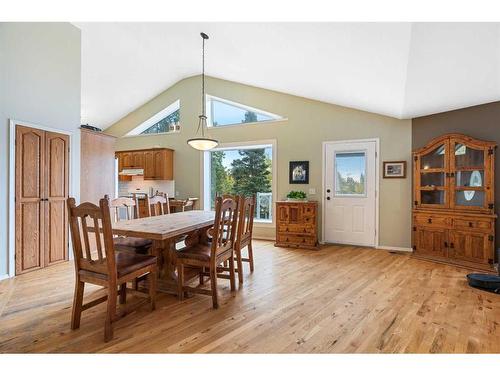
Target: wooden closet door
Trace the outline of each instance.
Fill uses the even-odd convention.
[[[45,204],[45,261],[44,265],[47,266],[68,259],[68,222],[66,205],[66,201],[68,197],[69,177],[69,136],[57,133],[46,132],[45,141],[45,163],[46,191],[45,195],[46,199]]]
[[[16,258],[16,275],[26,272],[44,267],[44,215],[44,187],[45,141],[45,132],[40,130],[20,126],[16,126],[16,195],[15,206]]]

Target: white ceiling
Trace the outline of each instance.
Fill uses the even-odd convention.
[[[206,46],[206,73],[212,76],[336,104],[400,118],[410,118],[493,101],[500,100],[500,23],[77,23],[82,31],[82,122],[105,128],[154,97],[181,79],[200,73],[201,43],[200,30],[211,36]]]

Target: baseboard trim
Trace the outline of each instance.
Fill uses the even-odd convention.
[[[275,241],[275,237],[258,236],[253,236],[253,239],[260,240],[262,240]]]
[[[8,279],[10,277],[9,274],[3,274],[5,275],[0,275],[0,281],[6,279]]]
[[[402,247],[384,246],[377,246],[376,249],[386,250],[391,251],[398,251],[407,252],[411,252],[414,250],[411,248]]]

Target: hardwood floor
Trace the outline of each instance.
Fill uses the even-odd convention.
[[[407,254],[392,254],[386,251],[346,246],[330,246],[318,251],[276,248],[268,241],[255,241],[255,272],[251,275],[245,274],[245,282],[242,288],[231,294],[228,281],[219,280],[220,309],[212,310],[210,296],[195,295],[181,302],[173,295],[159,294],[157,301],[157,310],[151,313],[145,308],[119,321],[115,328],[115,339],[108,343],[103,342],[105,305],[83,312],[80,330],[70,331],[70,321],[74,276],[73,262],[69,262],[0,282],[0,352],[90,352],[169,353],[180,352],[195,353],[218,352],[253,353],[380,353],[437,353],[441,352],[476,353],[500,353],[500,296],[470,288],[466,285],[467,270],[410,258]],[[86,289],[86,295],[103,292],[94,287]]]

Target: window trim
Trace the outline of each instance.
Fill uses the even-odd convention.
[[[157,133],[153,133],[141,134],[146,130],[160,121],[171,114],[180,109],[180,99],[178,99],[172,103],[165,108],[149,118],[143,122],[127,133],[124,137],[149,136],[155,135],[172,134],[179,134],[181,130],[177,131]]]
[[[211,180],[210,175],[211,170],[209,153],[212,151],[219,151],[239,149],[248,149],[266,147],[272,147],[272,161],[271,165],[273,178],[271,184],[273,209],[277,198],[277,160],[277,139],[263,139],[265,140],[248,141],[224,143],[213,149],[206,151],[200,153],[200,160],[201,164],[200,173],[200,188],[201,206],[205,210],[211,210],[210,206],[210,187],[209,185]],[[260,227],[275,228],[275,213],[273,210],[272,221],[261,221],[254,218],[254,223],[256,227]]]
[[[231,127],[252,125],[259,124],[264,124],[278,122],[282,122],[288,120],[288,119],[280,115],[243,104],[226,99],[222,98],[212,95],[206,94],[205,101],[206,105],[207,125],[208,128],[215,129]],[[271,117],[270,120],[259,121],[244,123],[235,123],[223,125],[213,125],[212,108],[212,100],[218,101],[222,103],[242,109],[248,111],[259,113],[263,115]]]

